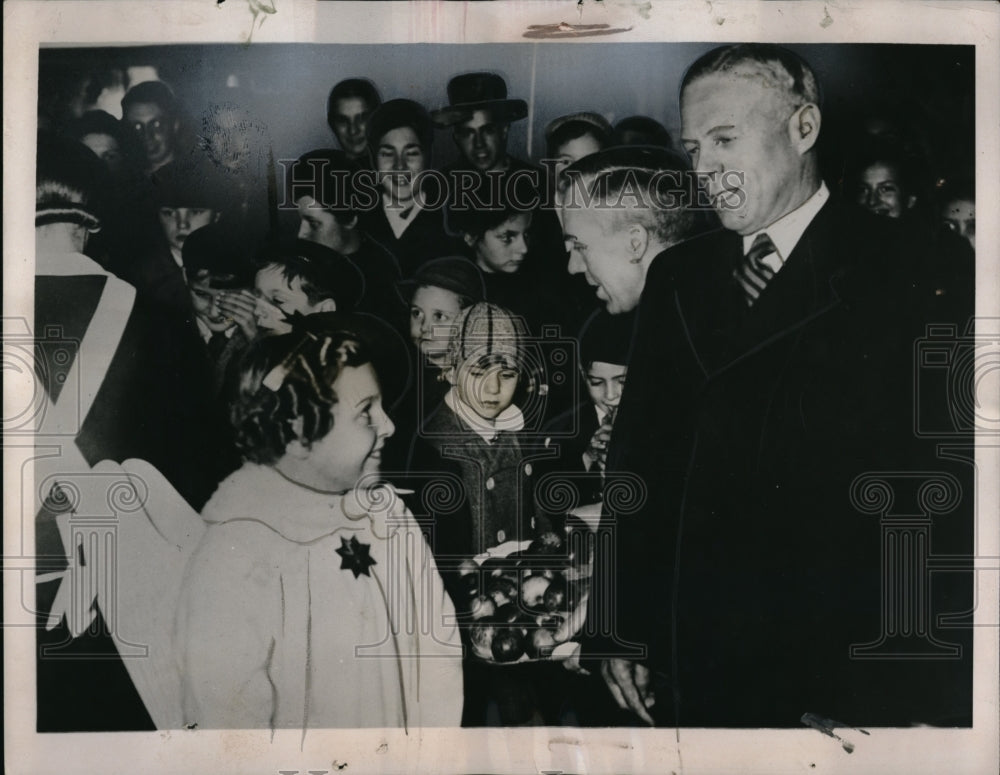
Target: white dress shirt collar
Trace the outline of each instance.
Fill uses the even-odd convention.
[[[814,194],[796,209],[786,214],[765,228],[751,234],[743,236],[743,252],[746,256],[758,234],[766,233],[776,248],[778,253],[772,253],[762,259],[763,263],[777,273],[791,254],[805,230],[829,198],[830,193],[824,181]]]

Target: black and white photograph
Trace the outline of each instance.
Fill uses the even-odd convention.
[[[294,0],[17,2],[4,5],[4,515],[5,765],[10,772],[855,773],[995,773],[998,763],[1000,328],[996,203],[1000,193],[1000,7],[993,4],[670,3],[621,0],[372,3]],[[977,239],[976,202],[988,215]]]

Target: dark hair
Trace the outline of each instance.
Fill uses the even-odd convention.
[[[598,310],[586,321],[579,334],[580,356],[579,366],[585,370],[594,362],[600,362],[617,365],[628,365],[635,323],[635,312],[612,315],[602,308]]]
[[[43,131],[39,133],[37,145],[36,184],[36,209],[35,226],[41,226],[54,223],[71,223],[83,226],[92,231],[98,231],[104,207],[102,192],[108,188],[106,167],[97,155],[81,142]]]
[[[412,100],[404,99],[394,99],[380,105],[370,116],[367,127],[367,134],[370,146],[375,153],[381,139],[391,130],[403,127],[411,128],[416,135],[425,155],[429,156],[433,138],[433,125],[426,109],[420,104]]]
[[[79,140],[88,135],[97,134],[111,136],[118,142],[120,146],[124,146],[126,139],[122,130],[121,122],[110,114],[103,110],[91,110],[85,112],[81,117],[71,122],[67,128],[67,134],[74,139]]]
[[[247,259],[248,251],[241,234],[223,221],[209,224],[191,232],[184,242],[182,249],[182,261],[188,282],[208,282],[212,288],[247,288],[253,285],[252,263]]]
[[[851,179],[855,182],[860,181],[861,176],[868,168],[878,164],[890,167],[895,173],[896,181],[905,194],[916,195],[920,201],[924,199],[924,187],[921,183],[917,160],[909,156],[901,149],[894,145],[882,143],[870,143],[865,147],[859,150],[851,165]]]
[[[733,72],[739,70],[744,75],[752,75],[770,87],[782,90],[796,108],[809,102],[821,106],[821,94],[817,79],[811,67],[799,56],[788,49],[778,45],[759,43],[747,43],[719,47],[711,50],[693,63],[685,73],[681,85],[681,93],[694,81],[709,74]]]
[[[133,104],[150,103],[159,105],[164,112],[171,116],[175,116],[177,112],[177,104],[175,96],[168,86],[160,81],[146,81],[133,86],[123,97],[121,101],[123,116]]]
[[[528,177],[514,172],[501,178],[502,184],[494,190],[488,177],[484,177],[481,186],[472,193],[472,198],[489,204],[481,207],[456,206],[454,202],[450,203],[446,213],[446,226],[452,234],[461,236],[470,235],[476,243],[489,231],[498,227],[509,219],[524,213],[533,214],[537,208],[539,200],[537,189]]]
[[[355,200],[353,184],[356,167],[340,149],[316,149],[303,154],[287,170],[286,188],[289,200],[293,203],[302,197],[309,196],[324,209],[333,214],[341,225],[348,225],[358,214],[351,206]]]
[[[689,236],[695,224],[694,214],[685,203],[683,184],[690,167],[687,157],[675,151],[653,146],[619,146],[596,153],[579,160],[565,169],[560,187],[566,195],[566,207],[579,206],[583,194],[586,200],[597,202],[599,209],[605,209],[620,222],[638,222],[667,246],[677,243]],[[637,207],[624,206],[626,201],[636,201]]]
[[[213,210],[217,213],[224,213],[232,209],[231,191],[227,180],[223,178],[217,167],[206,160],[190,157],[165,164],[151,176],[151,198],[156,207],[199,207]]]
[[[612,144],[612,132],[610,126],[603,117],[598,114],[575,114],[557,119],[550,124],[546,131],[546,144],[547,154],[551,158],[556,155],[560,147],[573,140],[589,135],[596,140],[601,150]]]
[[[230,411],[237,447],[246,460],[261,464],[273,464],[283,456],[289,443],[296,439],[306,446],[325,437],[333,428],[333,408],[338,399],[333,386],[343,368],[363,365],[372,361],[366,347],[354,334],[346,331],[335,331],[327,334],[304,332],[262,338],[250,346],[241,363],[238,392]],[[295,428],[296,420],[301,420],[301,431]]]
[[[959,200],[966,200],[975,203],[975,181],[973,172],[966,171],[949,175],[944,178],[944,182],[937,190],[937,201],[940,208],[952,201]]]
[[[640,115],[634,115],[621,120],[615,125],[612,145],[651,145],[666,148],[673,148],[673,140],[668,130],[660,123],[651,117]],[[626,142],[626,133],[632,133],[641,136],[638,141]]]
[[[336,300],[336,294],[330,289],[316,280],[305,266],[292,262],[287,262],[275,260],[264,264],[258,267],[258,271],[273,266],[280,270],[283,278],[290,289],[292,281],[298,279],[300,283],[300,288],[305,295],[309,304],[314,306],[327,299]]]
[[[338,82],[330,91],[327,102],[327,120],[331,130],[335,131],[334,122],[336,102],[342,99],[353,98],[360,98],[366,101],[371,111],[383,103],[375,85],[369,80],[361,78],[350,78]]]
[[[334,300],[339,311],[353,310],[364,293],[364,279],[359,269],[347,257],[324,245],[306,240],[297,239],[293,241],[267,243],[260,252],[255,263],[255,270],[259,271],[269,266],[279,267],[285,280],[289,283],[298,278],[309,303],[315,305],[326,299]]]

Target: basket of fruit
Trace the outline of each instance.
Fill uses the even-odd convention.
[[[460,619],[473,655],[478,659],[491,663],[506,664],[537,660],[556,660],[569,658],[578,652],[580,646],[572,639],[584,625],[589,591],[592,547],[582,536],[564,536],[552,532],[543,534],[533,541],[507,542],[473,559],[463,561],[458,570],[468,599],[467,613]]]

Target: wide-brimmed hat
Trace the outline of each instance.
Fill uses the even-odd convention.
[[[408,127],[414,130],[422,146],[425,150],[429,148],[433,135],[431,119],[424,107],[415,101],[406,99],[394,99],[384,103],[373,112],[368,120],[367,131],[369,143],[373,150],[377,148],[380,139],[391,130],[401,127]]]
[[[413,277],[396,283],[404,300],[409,301],[418,287],[438,287],[470,299],[475,303],[485,300],[485,287],[481,272],[470,259],[460,256],[449,256],[428,261],[419,268]]]
[[[432,112],[430,117],[438,127],[450,127],[469,119],[475,111],[486,110],[491,112],[495,121],[499,123],[507,123],[525,118],[528,113],[527,103],[521,99],[507,99],[507,84],[499,74],[487,72],[474,72],[455,76],[450,80],[447,88],[449,105]]]

